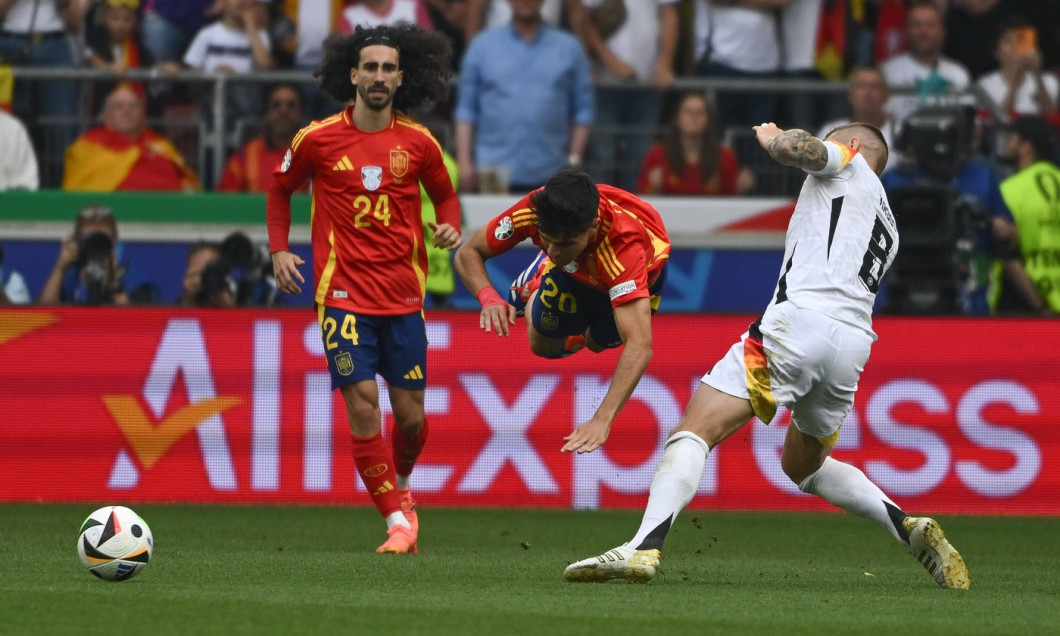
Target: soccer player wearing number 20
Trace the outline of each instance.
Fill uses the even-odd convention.
[[[267,202],[267,220],[272,258],[278,287],[286,293],[299,293],[303,278],[297,267],[305,262],[289,250],[290,196],[308,179],[312,179],[313,284],[323,343],[334,389],[340,390],[347,408],[355,466],[371,498],[387,523],[389,537],[376,551],[382,553],[417,553],[418,522],[408,480],[427,436],[424,408],[427,342],[422,308],[428,267],[420,209],[420,182],[436,207],[437,223],[432,225],[434,246],[451,249],[460,243],[460,205],[443,161],[442,148],[426,129],[404,116],[425,102],[443,97],[448,89],[450,46],[444,35],[404,24],[357,30],[352,36],[329,38],[319,75],[321,88],[341,103],[354,102],[336,115],[310,124],[296,135],[281,165],[275,171]],[[376,373],[385,378],[395,419],[389,443],[383,438]]]
[[[879,523],[908,548],[943,588],[968,589],[970,580],[964,561],[948,541],[936,521],[926,517],[909,517],[857,468],[829,457],[844,419],[851,408],[858,381],[876,336],[871,327],[871,313],[879,282],[898,249],[897,228],[878,175],[887,163],[888,149],[881,132],[869,124],[855,123],[837,127],[822,141],[802,130],[781,130],[773,123],[753,127],[760,145],[779,163],[800,168],[808,173],[787,231],[782,269],[772,302],[722,359],[706,374],[669,439],[651,484],[649,500],[639,529],[630,541],[601,555],[570,564],[563,573],[568,581],[591,582],[622,578],[635,582],[650,581],[659,565],[663,541],[678,513],[690,503],[698,487],[708,452],[756,416],[768,425],[780,403],[792,411],[781,456],[782,469],[803,492],[815,494],[841,508]]]

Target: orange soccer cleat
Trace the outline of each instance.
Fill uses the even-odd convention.
[[[389,537],[375,552],[385,554],[414,554],[418,552],[416,531],[405,526],[399,525],[392,528],[387,531]]]

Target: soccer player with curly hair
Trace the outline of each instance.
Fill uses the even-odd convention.
[[[331,36],[325,43],[325,58],[317,72],[321,90],[347,105],[341,112],[303,128],[295,136],[268,192],[267,219],[271,253],[278,289],[298,294],[305,281],[299,269],[305,261],[289,250],[290,195],[311,178],[313,215],[311,221],[315,301],[333,389],[340,390],[347,408],[355,466],[374,504],[387,522],[388,539],[376,550],[381,553],[417,553],[418,521],[410,488],[410,475],[427,437],[424,403],[427,345],[423,309],[428,263],[420,211],[420,182],[436,207],[437,223],[430,224],[434,246],[451,249],[460,244],[460,205],[444,164],[441,146],[427,130],[407,117],[410,111],[447,94],[451,52],[446,36],[407,24],[358,29],[350,36]],[[376,373],[386,379],[395,420],[389,443],[383,438]]]

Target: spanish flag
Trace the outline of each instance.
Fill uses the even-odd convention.
[[[183,191],[201,189],[198,179],[177,149],[167,140],[148,128],[136,139],[100,126],[89,130],[75,141],[66,151],[62,189],[103,192],[121,190],[150,190]]]

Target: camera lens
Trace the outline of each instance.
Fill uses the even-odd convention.
[[[80,241],[79,252],[79,259],[82,265],[91,262],[98,262],[105,261],[111,257],[113,253],[114,245],[113,241],[109,235],[101,232],[93,232],[82,237]]]

